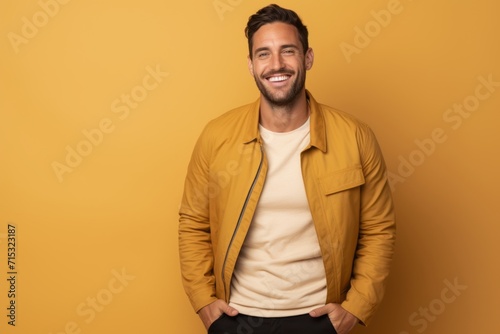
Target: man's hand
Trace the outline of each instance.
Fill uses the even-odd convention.
[[[335,329],[338,334],[347,334],[354,328],[356,324],[359,320],[355,316],[344,309],[341,305],[337,304],[330,303],[322,307],[312,310],[309,314],[313,317],[318,317],[327,314]]]
[[[202,308],[197,312],[202,321],[206,329],[208,329],[212,323],[220,317],[224,313],[230,316],[235,316],[239,313],[237,310],[230,306],[223,300],[219,299],[208,305]]]

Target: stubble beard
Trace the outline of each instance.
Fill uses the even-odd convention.
[[[292,107],[300,95],[305,86],[305,71],[299,70],[297,77],[290,87],[288,91],[284,92],[284,94],[280,91],[281,92],[274,93],[268,89],[262,82],[266,78],[259,79],[255,74],[254,77],[256,84],[264,99],[266,99],[272,107],[283,108]],[[289,71],[285,71],[284,73],[290,73]],[[283,72],[278,71],[278,73],[283,73]]]

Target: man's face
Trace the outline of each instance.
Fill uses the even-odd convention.
[[[266,100],[273,105],[278,106],[286,106],[291,104],[304,89],[305,84],[306,70],[309,70],[312,66],[314,56],[311,48],[304,54],[297,29],[291,25],[279,22],[263,25],[253,36],[252,59],[248,58],[249,70],[254,77],[257,85],[261,93]]]

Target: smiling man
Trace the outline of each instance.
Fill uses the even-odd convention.
[[[308,43],[308,31],[295,12],[271,4],[251,16],[245,30],[249,46],[248,67],[261,94],[257,101],[224,114],[207,125],[196,144],[188,169],[180,212],[179,235],[180,262],[184,287],[192,304],[210,334],[329,333],[348,334],[357,323],[367,325],[382,299],[395,243],[395,226],[393,205],[384,162],[375,137],[368,126],[349,115],[317,102],[305,88],[306,72],[313,67],[314,54]]]

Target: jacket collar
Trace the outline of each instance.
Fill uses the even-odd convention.
[[[306,93],[310,108],[310,146],[313,146],[319,149],[323,152],[326,152],[326,127],[320,104],[315,100],[310,92],[306,89]],[[261,140],[259,130],[260,98],[253,103],[249,105],[248,124],[250,125],[246,128],[244,136],[244,143],[248,143],[256,140],[261,143]]]

